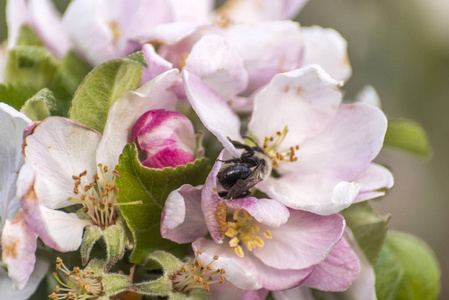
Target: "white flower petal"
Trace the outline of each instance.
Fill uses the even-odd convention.
[[[51,208],[59,208],[74,204],[66,199],[74,196],[73,192],[74,184],[73,175],[78,175],[85,170],[90,178],[97,173],[95,158],[95,153],[101,138],[100,134],[92,129],[68,119],[57,117],[51,117],[46,119],[34,128],[34,132],[26,137],[24,151],[27,162],[31,163],[36,173],[35,190],[41,204]]]
[[[173,68],[173,65],[167,61],[157,54],[152,44],[146,44],[142,47],[142,51],[144,55],[145,60],[149,68],[143,68],[142,73],[141,85],[142,85],[151,80],[155,78],[159,75]]]
[[[289,21],[273,21],[254,24],[238,24],[231,26],[224,31],[226,38],[236,47],[241,58],[243,59],[245,68],[249,75],[249,84],[243,95],[247,96],[254,91],[269,82],[275,74],[293,70],[301,66],[303,47],[302,35],[300,27],[297,22]]]
[[[312,293],[310,288],[303,286],[299,286],[297,287],[292,289],[281,291],[275,291],[272,293],[274,297],[275,300],[314,300]]]
[[[107,166],[112,169],[117,165],[119,156],[122,152],[125,145],[131,141],[131,134],[132,126],[140,116],[148,110],[161,109],[173,110],[177,99],[176,93],[170,89],[179,81],[178,70],[173,69],[160,75],[147,83],[135,91],[131,91],[126,93],[113,104],[109,110],[108,117],[105,126],[103,136],[99,145],[96,158],[97,162]]]
[[[33,22],[33,26],[37,33],[42,39],[47,48],[59,58],[62,58],[70,48],[71,44],[68,35],[62,25],[61,17],[51,0],[29,0],[29,9]]]
[[[194,44],[188,57],[185,61],[185,65],[184,69],[200,78],[223,98],[227,100],[244,90],[248,83],[248,74],[243,65],[243,61],[234,46],[228,42],[225,38],[217,35],[206,35]],[[203,59],[207,56],[207,60]]]
[[[238,287],[247,290],[255,290],[260,288],[263,286],[256,279],[253,273],[252,273],[238,262],[235,258],[241,261],[242,260],[232,253],[231,248],[227,245],[221,245],[201,237],[191,245],[196,253],[200,249],[202,253],[197,258],[206,265],[213,261],[212,266],[216,269],[225,269],[224,277]],[[216,255],[220,257],[216,260],[212,259]]]
[[[37,245],[37,235],[33,232],[29,228],[22,217],[22,211],[19,211],[13,219],[7,220],[3,229],[1,236],[2,259],[8,266],[8,275],[13,280],[15,288],[22,289],[26,284],[29,279],[32,272],[33,272],[36,259],[35,253]]]
[[[318,66],[310,66],[290,72],[276,75],[270,83],[255,96],[254,103],[254,108],[248,128],[251,133],[262,143],[265,137],[275,136],[276,132],[280,131],[282,132],[287,125],[288,132],[281,146],[278,150],[282,151],[301,144],[305,139],[316,135],[329,125],[338,111],[338,107],[341,101],[341,93],[337,87],[339,83],[331,78]]]
[[[318,26],[313,26],[311,27],[303,27],[304,40],[305,46],[305,52],[303,66],[307,66],[313,64],[319,64],[333,79],[346,81],[350,77],[352,72],[347,53],[347,42],[338,32],[330,28],[325,29]]]
[[[234,156],[239,156],[239,152],[234,147],[228,139],[240,140],[240,121],[235,112],[231,109],[223,98],[222,98],[199,78],[195,75],[183,70],[183,78],[186,94],[193,108],[207,129],[214,134],[227,150]]]
[[[322,215],[328,215],[336,213],[352,204],[357,196],[360,188],[358,184],[353,182],[339,181],[330,177],[316,175],[318,176],[308,176],[298,177],[291,179],[285,176],[280,179],[269,178],[266,182],[260,182],[256,187],[268,195],[273,199],[279,201],[285,205],[294,209],[307,211]]]
[[[42,260],[38,259],[35,266],[34,270],[29,279],[27,283],[22,290],[18,290],[14,289],[12,280],[8,277],[7,272],[0,267],[0,286],[1,296],[3,299],[26,300],[30,298],[37,288],[39,284],[46,274],[49,267],[49,262]]]
[[[379,197],[385,195],[386,190],[392,188],[394,184],[393,174],[386,168],[377,164],[371,163],[362,173],[358,174],[354,181],[360,184],[360,191],[355,201],[356,202],[362,201]]]
[[[0,218],[3,225],[6,220],[11,218],[16,214],[20,207],[20,205],[16,195],[16,182],[19,171],[24,162],[24,160],[21,152],[22,148],[23,132],[27,125],[31,123],[30,119],[10,106],[4,103],[0,103],[0,190]]]

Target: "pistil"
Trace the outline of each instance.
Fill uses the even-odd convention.
[[[101,179],[96,173],[92,178],[92,182],[87,182],[87,171],[83,171],[78,175],[73,175],[74,185],[73,193],[75,196],[68,199],[70,201],[79,203],[83,205],[82,211],[89,216],[93,223],[103,229],[114,224],[117,217],[116,206],[125,205],[142,204],[142,201],[138,201],[122,203],[117,203],[117,197],[120,189],[115,184],[116,179],[120,176],[118,172],[114,170],[112,172],[112,179],[108,183],[108,167],[98,163]]]
[[[260,234],[260,228],[256,222],[253,218],[247,211],[243,210],[235,210],[233,216],[233,221],[227,221],[228,229],[225,235],[230,238],[228,244],[233,250],[236,255],[240,257],[244,257],[244,251],[242,245],[249,251],[251,251],[256,248],[264,246],[264,241],[262,237],[268,240],[273,238],[272,237],[271,233],[268,229]]]

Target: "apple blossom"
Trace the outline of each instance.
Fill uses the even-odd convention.
[[[193,125],[187,117],[177,112],[161,110],[151,110],[139,117],[133,126],[131,134],[132,141],[136,143],[139,149],[145,154],[146,158],[142,163],[145,166],[153,168],[175,167],[178,165],[184,165],[190,162],[194,161],[195,143],[195,137]]]
[[[135,91],[126,93],[111,106],[103,134],[71,120],[59,117],[50,117],[34,126],[32,133],[25,138],[24,154],[27,162],[30,166],[27,171],[30,177],[35,177],[33,189],[37,198],[33,201],[23,201],[22,208],[29,212],[27,221],[34,231],[48,246],[63,252],[76,250],[80,246],[84,227],[93,224],[104,228],[114,224],[118,216],[115,209],[118,190],[114,183],[118,174],[113,170],[118,162],[118,157],[124,147],[130,140],[131,126],[143,111],[154,109],[173,109],[177,96],[169,89],[177,80],[177,71],[173,70],[163,74]],[[74,212],[69,214],[57,209],[69,206],[83,203],[83,212],[90,217],[81,220]]]
[[[224,5],[219,8],[217,14],[230,19],[236,23],[255,23],[270,20],[280,20],[294,17],[299,11],[309,0],[282,0],[278,1],[266,0],[228,0]]]
[[[53,4],[51,0],[9,0],[7,3],[6,14],[8,26],[8,49],[13,49],[17,44],[21,27],[24,25],[29,25],[38,35],[42,40],[45,46],[58,58],[62,58],[72,45],[69,38],[62,25],[60,16]]]
[[[313,65],[293,71],[276,75],[267,86],[255,95],[254,107],[248,127],[248,133],[263,149],[279,176],[272,176],[256,185],[256,188],[289,207],[326,215],[335,213],[355,202],[380,196],[393,185],[392,175],[387,169],[372,163],[382,146],[387,124],[386,118],[378,108],[360,103],[346,104],[341,102],[342,97],[338,87],[341,83],[334,80],[319,66]],[[217,93],[196,76],[184,70],[183,75],[187,97],[203,123],[233,156],[240,157],[239,152],[228,139],[240,141],[240,120]]]
[[[8,279],[6,274],[2,272],[0,276],[0,282],[2,289],[10,298],[19,299],[25,299],[32,294],[48,269],[48,263],[44,261],[37,261],[38,267],[33,271],[36,260],[35,252],[36,246],[36,234],[30,230],[22,216],[23,212],[20,209],[20,205],[18,197],[21,197],[21,188],[17,186],[18,173],[24,162],[22,154],[22,138],[24,129],[31,123],[30,119],[5,103],[0,103],[0,127],[1,139],[0,148],[2,155],[0,159],[0,218],[1,222],[0,231],[2,262],[8,266],[8,276],[12,279]]]
[[[145,1],[139,0],[125,1],[83,0],[77,0],[71,2],[64,15],[63,22],[65,28],[69,34],[76,48],[91,64],[96,65],[106,60],[125,56],[130,53],[141,48],[143,44],[154,41],[168,43],[175,42],[195,29],[198,24],[205,22],[208,13],[211,8],[211,0],[205,0],[186,1],[172,0],[167,1],[157,0]]]
[[[224,277],[239,288],[247,290],[253,290],[263,287],[270,290],[286,289],[299,285],[309,277],[315,265],[322,263],[340,239],[346,225],[341,215],[320,216],[312,213],[288,209],[280,203],[269,199],[257,199],[253,197],[224,201],[218,195],[215,188],[214,197],[210,198],[206,196],[213,190],[217,180],[216,176],[223,163],[221,154],[207,179],[204,187],[183,186],[169,195],[161,219],[161,235],[179,243],[193,242],[193,248],[203,251],[199,258],[208,260],[216,254],[220,257],[213,265],[225,269]],[[353,275],[358,272],[358,266],[347,264]],[[211,234],[212,240],[203,238],[207,231]]]

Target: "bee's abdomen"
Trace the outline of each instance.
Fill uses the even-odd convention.
[[[251,174],[252,170],[248,167],[244,165],[235,164],[228,167],[222,171],[219,172],[217,176],[220,182],[224,189],[229,189],[236,184],[236,182],[240,179],[246,179]]]

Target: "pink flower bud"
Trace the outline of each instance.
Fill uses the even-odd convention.
[[[139,149],[145,154],[146,158],[142,163],[145,166],[152,168],[157,168],[174,167],[194,161],[195,137],[193,125],[187,117],[179,113],[161,109],[159,110],[152,110],[145,113],[137,120],[132,129],[132,139],[137,145]]]

